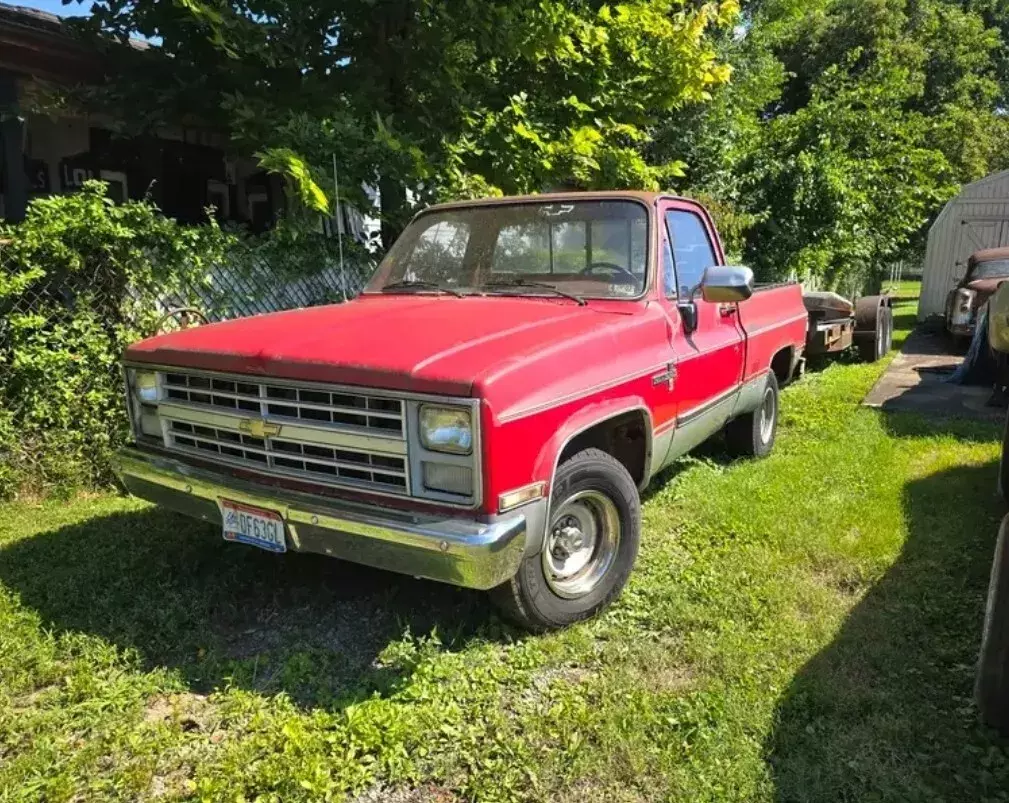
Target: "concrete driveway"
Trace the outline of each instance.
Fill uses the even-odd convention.
[[[945,381],[963,361],[963,354],[951,353],[952,344],[942,331],[927,325],[920,325],[909,336],[901,351],[863,401],[864,405],[888,411],[904,411],[936,416],[1002,421],[1007,413],[1003,408],[986,406],[992,392],[990,387],[956,385]]]

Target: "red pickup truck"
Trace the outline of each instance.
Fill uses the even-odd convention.
[[[803,353],[809,321],[798,284],[755,287],[749,269],[727,266],[712,219],[697,202],[663,195],[631,192],[553,194],[446,204],[419,213],[392,248],[359,298],[348,303],[233,320],[163,335],[135,344],[125,354],[125,373],[136,442],[117,456],[117,474],[131,493],[222,526],[224,538],[276,551],[308,551],[476,589],[490,590],[507,615],[533,630],[561,627],[597,613],[620,593],[636,560],[641,527],[639,493],[664,466],[722,429],[733,454],[765,456],[775,443],[779,386],[791,377]]]

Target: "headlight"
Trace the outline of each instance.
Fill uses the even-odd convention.
[[[137,398],[143,403],[154,404],[158,402],[157,378],[156,373],[147,371],[137,371],[134,376],[134,387]]]
[[[128,404],[134,429],[134,434],[138,436],[143,435],[158,438],[162,435],[160,422],[157,411],[158,396],[157,377],[156,372],[128,368],[126,372],[127,380]]]
[[[420,437],[423,447],[431,451],[464,455],[471,454],[473,445],[471,413],[464,409],[422,405],[419,412],[420,426]]]

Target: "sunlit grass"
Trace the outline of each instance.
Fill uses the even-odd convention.
[[[730,463],[715,444],[666,473],[648,493],[641,561],[623,600],[601,619],[559,634],[531,638],[501,623],[480,595],[305,556],[276,557],[224,543],[213,529],[114,495],[60,502],[6,506],[0,517],[0,800],[341,800],[539,800],[584,801],[1003,800],[1009,784],[1006,750],[978,728],[970,697],[989,557],[1002,507],[994,492],[998,433],[988,425],[885,415],[858,405],[884,367],[838,363],[786,390],[777,450],[768,461]],[[901,327],[913,320],[912,304],[897,307]]]

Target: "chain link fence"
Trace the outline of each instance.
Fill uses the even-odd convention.
[[[142,338],[206,320],[215,321],[349,300],[361,290],[374,266],[374,260],[362,252],[341,263],[336,243],[314,236],[274,264],[270,258],[283,248],[265,238],[230,238],[227,246],[199,265],[193,258],[199,247],[178,255],[178,262],[165,269],[154,266],[123,270],[123,259],[91,240],[77,252],[72,232],[64,242],[18,243],[15,226],[0,234],[0,498],[27,492],[48,493],[55,489],[100,486],[110,482],[109,458],[114,448],[129,437],[119,362],[126,346]]]
[[[158,307],[164,311],[186,307],[198,308],[211,322],[285,310],[342,302],[353,298],[361,291],[373,265],[369,262],[340,263],[331,257],[320,267],[316,266],[310,273],[299,275],[277,270],[265,258],[245,253],[239,248],[226,263],[214,267],[199,281],[190,279],[174,290],[153,293]]]

